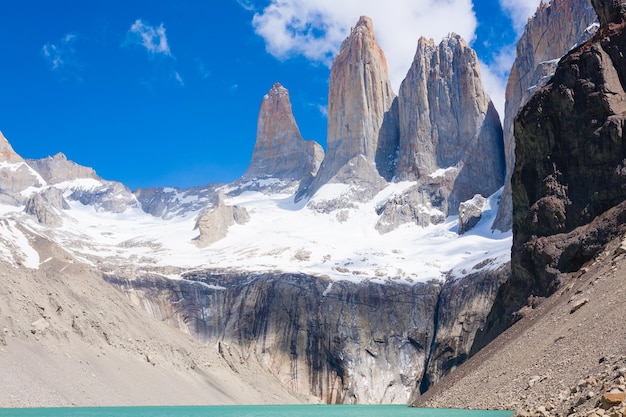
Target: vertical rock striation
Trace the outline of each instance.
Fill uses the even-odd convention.
[[[560,58],[576,45],[580,45],[587,40],[595,33],[597,17],[589,0],[553,0],[548,3],[542,2],[534,15],[528,22],[518,43],[516,56],[507,83],[504,121],[503,125],[507,172],[505,183],[494,228],[503,231],[512,229],[511,177],[513,172],[515,160],[515,140],[513,132],[514,120],[519,110],[529,99],[536,90],[546,84],[553,75]]]
[[[626,34],[622,4],[612,1],[593,1],[602,23],[593,39],[563,56],[552,80],[531,98],[518,115],[515,122],[516,154],[515,170],[512,177],[513,211],[512,277],[501,288],[491,313],[487,328],[487,337],[481,338],[483,345],[511,324],[517,311],[525,305],[529,296],[546,296],[554,292],[565,273],[575,272],[599,253],[610,240],[626,232],[626,129]]]
[[[383,176],[391,179],[397,143],[397,108],[394,104],[395,96],[389,78],[385,54],[376,42],[372,20],[367,17],[361,17],[349,36],[343,43],[331,69],[328,105],[328,128],[326,156],[315,179],[306,191],[302,189],[300,194],[312,195],[324,184],[331,181],[355,158],[363,158],[367,164],[360,165],[357,172],[335,178],[334,182],[347,182],[347,177],[356,178],[361,177],[376,182],[376,177]]]
[[[322,147],[314,141],[305,141],[302,137],[293,115],[288,90],[276,82],[271,89],[263,98],[259,114],[257,126],[257,136],[252,158],[244,178],[270,177],[287,180],[299,180],[315,175],[323,158],[324,153]]]
[[[412,217],[417,224],[427,224],[440,222],[448,215],[457,213],[460,203],[480,194],[486,197],[492,194],[502,186],[505,168],[501,126],[498,115],[490,99],[483,89],[477,56],[461,37],[453,33],[436,46],[433,40],[420,39],[412,66],[401,86],[398,99],[399,129],[400,135],[396,179],[417,181],[417,185],[401,196],[403,211],[415,213]],[[389,207],[382,208],[383,215],[397,217],[398,201],[389,201]],[[394,219],[381,218],[381,224],[395,224]]]

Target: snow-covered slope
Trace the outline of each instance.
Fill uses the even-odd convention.
[[[29,254],[25,239],[15,239],[19,232],[14,223],[18,221],[33,232],[50,238],[78,258],[106,270],[147,271],[160,272],[174,278],[188,270],[209,268],[266,272],[270,271],[299,272],[337,280],[364,281],[399,281],[411,283],[463,276],[482,268],[497,268],[510,259],[511,235],[491,231],[491,223],[497,208],[498,193],[488,199],[481,222],[472,230],[460,237],[457,233],[458,218],[454,215],[441,224],[422,227],[412,224],[406,224],[389,233],[381,234],[374,229],[378,218],[377,207],[415,183],[409,182],[391,184],[368,203],[352,203],[339,210],[318,210],[350,193],[349,185],[329,184],[321,188],[310,201],[295,202],[289,188],[283,192],[242,191],[235,185],[218,188],[226,205],[244,207],[251,217],[247,224],[231,226],[226,237],[206,248],[200,248],[194,243],[199,233],[195,226],[203,207],[210,198],[200,192],[182,201],[192,209],[171,212],[169,216],[158,217],[145,212],[131,199],[132,195],[112,183],[94,179],[78,179],[53,185],[62,190],[70,210],[61,210],[62,226],[52,228],[38,224],[33,217],[25,215],[22,207],[3,206],[4,224],[0,230],[2,253],[17,253],[16,242],[21,254]],[[35,266],[33,256],[20,255],[31,267]],[[122,203],[116,210],[109,209],[116,200]],[[190,204],[189,198],[197,198],[197,204]]]

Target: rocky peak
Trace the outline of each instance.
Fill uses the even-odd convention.
[[[50,155],[46,158],[34,160],[35,159],[29,159],[25,161],[44,178],[49,184],[55,184],[66,181],[74,180],[80,178],[85,178],[100,179],[95,171],[89,167],[82,166],[72,161],[68,160],[66,156],[62,153],[58,153],[52,157]]]
[[[481,82],[478,60],[476,54],[458,34],[450,34],[438,45],[431,39],[420,38],[412,66],[401,86],[398,99],[400,136],[399,147],[399,156],[396,174],[397,179],[429,181],[429,177],[441,169],[456,173],[450,182],[450,207],[454,212],[460,202],[472,198],[475,194],[490,195],[502,186],[504,178],[504,158],[501,127],[498,115]]]
[[[298,180],[316,173],[323,158],[323,148],[314,141],[305,141],[302,137],[292,112],[292,108],[288,90],[279,83],[275,83],[262,100],[257,126],[257,136],[255,146],[250,164],[244,178],[271,177],[282,179]]]
[[[0,162],[4,162],[4,161],[12,163],[18,162],[22,162],[23,160],[13,149],[9,142],[4,136],[0,130]]]
[[[504,121],[503,125],[507,170],[505,185],[494,226],[498,230],[510,230],[512,223],[512,207],[510,182],[515,161],[515,139],[513,133],[514,119],[520,109],[536,91],[547,83],[555,72],[559,59],[575,46],[583,43],[592,37],[597,27],[597,17],[589,0],[553,0],[548,3],[542,2],[534,15],[528,22],[517,46],[516,58],[513,64],[507,84]]]
[[[342,45],[331,69],[328,105],[328,118],[327,153],[319,172],[314,181],[307,191],[309,197],[321,186],[330,181],[354,158],[363,158],[374,168],[362,173],[351,173],[349,178],[358,178],[362,176],[382,175],[390,178],[392,174],[392,167],[397,145],[397,115],[392,115],[395,96],[389,78],[387,63],[384,53],[376,41],[372,20],[362,16]],[[335,178],[335,182],[351,181],[345,178]]]

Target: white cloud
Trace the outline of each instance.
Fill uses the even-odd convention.
[[[243,8],[249,11],[253,11],[256,8],[253,0],[236,0],[239,5]]]
[[[480,62],[482,82],[486,92],[491,98],[503,122],[504,117],[505,97],[506,86],[510,70],[514,61],[516,50],[515,45],[510,45],[502,48],[493,58],[491,63],[487,64],[481,60]]]
[[[471,0],[390,0],[385,2],[378,0],[272,0],[268,6],[254,15],[253,24],[257,34],[264,38],[269,53],[280,59],[301,55],[311,60],[330,65],[342,42],[349,33],[350,27],[355,25],[360,15],[367,15],[373,19],[377,40],[386,54],[391,80],[396,93],[410,66],[416,50],[417,41],[420,36],[431,37],[438,42],[450,32],[456,32],[469,42],[473,40],[477,23]]]
[[[167,56],[171,56],[171,52],[168,44],[165,27],[162,23],[157,27],[146,24],[140,19],[137,19],[131,26],[128,32],[128,39],[132,42],[142,46],[151,54],[162,54]]]
[[[174,71],[174,76],[175,80],[179,83],[181,87],[184,87],[185,85],[184,81],[179,73],[180,72]]]
[[[532,17],[540,4],[544,0],[499,0],[502,9],[512,20],[514,27],[519,36],[522,33],[527,22],[528,18]]]
[[[168,41],[164,24],[162,23],[158,26],[154,26],[144,23],[141,19],[137,19],[131,26],[127,33],[126,39],[122,46],[135,45],[145,48],[150,57],[160,57],[155,63],[155,67],[160,72],[166,72],[165,77],[176,82],[180,87],[184,87],[185,83],[181,74],[176,70],[175,65],[176,60],[171,51]],[[163,74],[154,78],[162,78]]]
[[[505,92],[509,74],[516,56],[516,44],[523,31],[528,19],[534,15],[538,7],[543,0],[499,0],[500,5],[504,14],[510,18],[517,36],[514,44],[506,45],[495,51],[490,58],[490,64],[480,61],[481,69],[481,78],[486,91],[490,96],[502,120],[504,116]]]
[[[56,43],[49,42],[44,45],[41,50],[42,55],[47,62],[49,63],[52,70],[58,70],[68,65],[73,65],[75,54],[74,44],[77,38],[76,34],[67,34]]]
[[[64,36],[59,40],[55,42],[49,42],[44,45],[41,50],[41,54],[49,66],[51,70],[79,81],[83,81],[78,72],[82,69],[75,50],[75,44],[78,39],[77,34],[69,33]]]

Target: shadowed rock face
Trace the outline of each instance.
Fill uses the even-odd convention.
[[[66,201],[64,200],[62,191],[53,187],[49,187],[43,191],[32,195],[27,202],[24,210],[25,212],[34,216],[40,224],[50,227],[56,227],[61,225],[62,221],[59,214],[60,210],[68,209],[70,208]]]
[[[305,141],[302,137],[293,115],[288,90],[277,82],[264,97],[262,102],[257,125],[257,137],[251,161],[244,178],[268,177],[289,180],[297,180],[314,175],[317,171],[324,155],[322,147],[314,141]]]
[[[557,288],[561,274],[576,271],[595,256],[610,240],[624,231],[626,188],[626,90],[626,34],[622,23],[603,24],[592,40],[573,50],[562,59],[551,81],[532,97],[516,118],[515,135],[517,140],[515,169],[512,178],[513,200],[513,223],[512,278],[501,289],[491,314],[489,326],[493,336],[513,321],[513,313],[523,306],[530,295],[548,296]],[[600,9],[599,14],[614,15],[615,9]],[[621,14],[621,4],[616,6]]]
[[[447,169],[445,181],[442,185],[445,198],[437,207],[445,215],[456,213],[460,202],[470,199],[476,194],[489,196],[502,186],[504,178],[504,155],[500,122],[496,111],[481,82],[477,56],[461,37],[453,33],[436,46],[433,40],[420,39],[412,66],[401,86],[398,99],[400,138],[396,176],[400,180],[417,180],[424,184],[432,183],[431,175],[440,169]]]
[[[391,179],[397,142],[397,116],[392,113],[398,109],[393,105],[395,97],[389,78],[385,55],[375,40],[373,24],[369,17],[361,17],[349,36],[343,43],[331,69],[328,106],[328,128],[326,156],[315,179],[306,192],[310,197],[320,187],[331,180],[344,166],[357,157],[363,158],[372,165],[376,165],[379,175],[383,175]],[[370,177],[370,172],[364,172],[363,176]]]
[[[515,158],[514,120],[519,110],[537,90],[545,85],[555,72],[559,59],[575,46],[583,43],[593,36],[597,28],[592,24],[597,21],[597,16],[589,0],[553,0],[549,2],[542,2],[533,17],[529,20],[517,45],[516,57],[507,82],[505,110],[503,126],[507,171],[504,190],[502,195],[494,228],[503,231],[512,229],[511,177],[513,173]]]
[[[490,99],[484,91],[480,77],[477,55],[460,36],[453,33],[436,46],[432,39],[420,38],[413,64],[401,86],[399,98],[400,128],[400,147],[397,174],[400,179],[415,180],[428,175],[440,168],[447,168],[461,164],[468,166],[481,163],[485,178],[478,178],[490,194],[502,185],[503,177],[502,172],[504,166],[501,131],[497,114]]]
[[[497,289],[506,275],[505,271],[478,272],[463,279],[446,283],[427,283],[414,285],[339,282],[298,274],[259,274],[222,271],[206,271],[183,275],[183,280],[166,280],[156,277],[133,280],[109,278],[110,282],[119,287],[135,302],[157,317],[208,343],[218,344],[225,359],[234,362],[260,361],[292,392],[315,396],[328,403],[407,403],[412,393],[419,394],[419,386],[427,387],[467,357],[476,331],[482,325]]]
[[[622,23],[624,20],[624,16],[626,9],[626,2],[619,0],[591,0],[592,3],[598,15],[601,24],[618,23]]]
[[[237,206],[226,206],[219,195],[214,207],[209,207],[200,214],[196,222],[196,227],[199,231],[199,235],[196,239],[196,244],[200,247],[206,247],[227,236],[229,226],[236,224],[244,224],[249,221],[249,213],[245,208]]]

